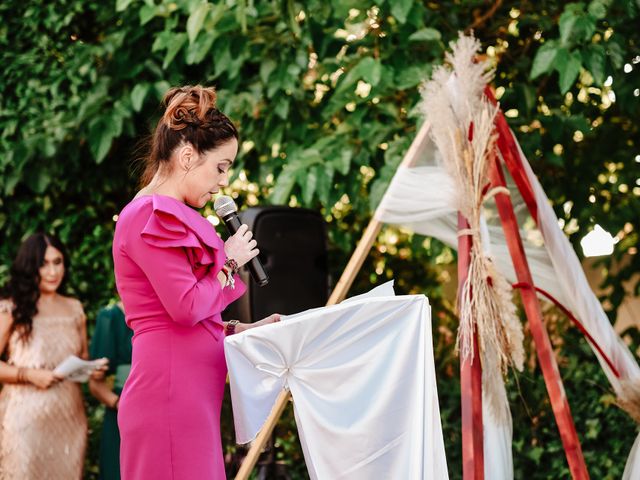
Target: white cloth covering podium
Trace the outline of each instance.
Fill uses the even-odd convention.
[[[283,388],[289,388],[293,398],[295,416],[310,479],[448,479],[437,392],[432,344],[430,307],[424,295],[394,296],[390,282],[364,295],[347,300],[338,305],[314,309],[284,318],[281,322],[227,337],[225,341],[225,351],[228,365],[237,441],[244,444],[253,440],[266,420],[278,395]]]

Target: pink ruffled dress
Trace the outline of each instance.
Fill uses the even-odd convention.
[[[118,422],[121,434],[121,471],[123,480],[162,480],[225,479],[225,473],[220,434],[220,414],[227,371],[223,349],[224,332],[220,313],[230,303],[242,295],[247,288],[237,277],[234,289],[221,287],[217,275],[225,261],[224,244],[210,223],[197,212],[176,199],[160,195],[136,198],[124,208],[118,218],[113,245],[113,253],[117,288],[124,304],[127,323],[134,333],[131,371],[119,402]]]

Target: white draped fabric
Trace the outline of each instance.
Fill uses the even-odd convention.
[[[440,419],[431,336],[430,308],[425,296],[371,296],[349,300],[337,305],[313,310],[285,318],[280,322],[225,338],[225,350],[229,371],[237,441],[242,444],[251,441],[263,425],[278,395],[283,388],[289,388],[294,401],[294,412],[308,470],[311,479],[367,479],[376,478],[447,479],[448,475]]]
[[[520,154],[528,178],[534,190],[538,209],[539,230],[535,229],[515,185],[509,185],[514,209],[521,222],[528,221],[528,229],[521,232],[531,272],[536,286],[552,293],[559,301],[573,312],[621,372],[621,378],[617,378],[598,353],[594,351],[614,390],[618,393],[624,381],[639,381],[640,368],[626,346],[613,329],[597,298],[590,288],[580,263],[570,243],[558,225],[558,221],[541,186],[520,149]],[[375,214],[375,218],[386,223],[405,226],[415,232],[436,238],[457,249],[457,190],[452,178],[442,166],[437,150],[430,139],[420,150],[424,154],[413,167],[399,167]],[[485,477],[495,479],[513,479],[511,448],[512,425],[496,425],[485,411],[485,453],[491,461],[485,462]],[[493,205],[486,208],[490,250],[500,271],[512,282],[517,281],[503,232]],[[636,440],[629,458],[624,478],[631,479],[628,472],[640,472],[640,440]],[[630,420],[628,428],[635,428]]]

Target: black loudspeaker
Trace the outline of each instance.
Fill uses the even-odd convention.
[[[318,212],[306,209],[276,206],[250,207],[239,213],[242,223],[247,224],[257,242],[260,253],[259,257],[269,278],[269,283],[261,288],[251,279],[248,269],[244,267],[239,272],[242,279],[247,285],[247,293],[228,307],[222,314],[223,320],[237,319],[246,323],[255,322],[273,313],[292,314],[311,308],[324,306],[328,300],[329,286],[326,227],[323,216]]]

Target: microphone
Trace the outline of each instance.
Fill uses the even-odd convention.
[[[219,196],[214,203],[214,209],[219,218],[223,221],[231,235],[235,234],[242,224],[237,213],[237,207],[233,199],[228,196]],[[251,275],[253,279],[259,286],[263,286],[267,284],[269,280],[267,275],[257,255],[247,263]]]

